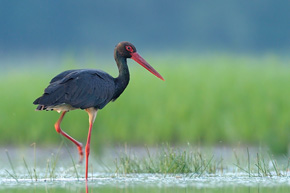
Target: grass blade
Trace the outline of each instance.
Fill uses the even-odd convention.
[[[6,172],[8,172],[11,177],[12,177],[18,182],[17,176],[13,165],[9,154],[8,150],[5,150],[9,163],[11,168],[13,172],[13,175],[9,172],[6,170]]]
[[[67,151],[69,155],[73,165],[76,176],[78,181],[79,181],[79,175],[77,170],[76,165],[72,156],[69,150],[67,143],[65,142],[63,136],[62,139],[65,145]]]
[[[32,173],[29,168],[24,157],[23,156],[23,161],[26,169],[32,181],[33,181],[33,178]]]

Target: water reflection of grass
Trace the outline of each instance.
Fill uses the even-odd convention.
[[[225,56],[206,59],[191,59],[160,61],[151,62],[165,78],[164,83],[140,68],[136,69],[130,63],[132,77],[129,85],[122,96],[115,102],[99,112],[93,132],[94,138],[92,142],[94,147],[110,144],[117,144],[126,142],[133,145],[154,144],[165,142],[180,144],[186,142],[209,145],[214,145],[219,143],[236,145],[240,143],[268,146],[275,152],[287,152],[290,133],[290,102],[289,98],[290,66],[274,58],[259,59],[251,58],[237,58]],[[21,71],[17,70],[2,74],[0,78],[0,88],[1,92],[0,99],[0,133],[0,144],[30,144],[34,142],[45,145],[59,142],[59,137],[52,126],[59,116],[56,112],[35,112],[32,103],[34,99],[40,95],[50,79],[59,72],[35,71]],[[86,139],[88,123],[87,113],[78,111],[74,111],[69,113],[63,122],[63,129],[83,143]],[[115,66],[112,65],[114,69],[104,69],[109,72],[116,72]]]
[[[174,193],[178,192],[195,193],[248,193],[255,192],[271,193],[275,192],[284,193],[288,193],[290,189],[288,186],[281,186],[277,187],[277,186],[272,187],[264,186],[266,187],[256,186],[238,186],[232,187],[234,186],[216,187],[215,188],[209,187],[200,187],[188,186],[190,187],[185,186],[181,187],[177,186],[166,186],[159,185],[153,186],[152,183],[146,184],[151,186],[147,187],[140,185],[133,185],[128,187],[126,186],[119,187],[121,183],[117,186],[105,186],[97,187],[96,183],[89,186],[89,192],[93,193],[97,192],[108,193],[116,192],[125,193],[146,193],[150,192],[159,193]],[[63,184],[55,185],[46,185],[34,187],[20,186],[16,186],[7,188],[0,190],[1,193],[24,193],[39,192],[68,193],[76,193],[85,192],[84,184],[65,183],[65,188]]]

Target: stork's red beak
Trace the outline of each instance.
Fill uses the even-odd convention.
[[[132,59],[141,65],[145,68],[150,72],[159,78],[164,81],[164,78],[150,65],[136,52],[132,53],[131,54],[132,57],[130,58]]]

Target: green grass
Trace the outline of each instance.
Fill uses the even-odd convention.
[[[189,149],[184,149],[182,150],[177,148],[169,147],[169,145],[163,145],[153,156],[151,151],[147,148],[146,149],[147,153],[144,157],[136,156],[128,151],[127,148],[123,151],[115,161],[116,171],[117,174],[128,174],[135,173],[139,174],[142,173],[165,174],[186,174],[190,176],[188,177],[195,175],[199,177],[205,174],[214,174],[222,171],[221,162],[217,162],[216,160],[213,160],[213,156],[206,158],[206,155],[198,151],[193,151]]]
[[[290,68],[289,61],[281,61],[274,57],[255,58],[251,57],[241,57],[222,56],[218,57],[200,58],[194,59],[184,58],[161,60],[148,60],[163,75],[165,82],[161,81],[146,71],[141,67],[137,67],[133,62],[129,62],[131,77],[131,82],[126,90],[116,102],[108,104],[103,110],[99,111],[94,127],[92,141],[92,150],[108,145],[122,144],[126,142],[131,145],[158,144],[165,142],[172,144],[183,144],[188,141],[192,144],[213,145],[233,145],[244,144],[270,147],[276,153],[287,153],[290,138]],[[55,112],[34,112],[35,107],[32,103],[34,99],[41,95],[51,78],[65,69],[70,69],[70,65],[65,61],[55,70],[48,70],[48,67],[31,70],[13,69],[1,74],[0,81],[0,88],[1,92],[0,99],[0,145],[14,145],[35,143],[38,145],[57,144],[61,139],[54,129],[54,124],[60,115]],[[77,110],[68,113],[64,119],[62,127],[69,134],[85,144],[88,128],[88,117],[86,112]],[[93,61],[85,66],[100,68],[116,76],[116,68],[112,61],[110,67],[98,66]],[[73,57],[69,63],[75,63]]]
[[[256,156],[251,156],[249,152],[249,150],[247,147],[247,160],[242,163],[240,161],[241,154],[239,156],[235,154],[236,162],[233,167],[237,167],[240,171],[245,172],[250,176],[248,177],[274,177],[272,176],[279,177],[288,177],[290,160],[289,157],[283,157],[283,159],[280,158],[280,162],[284,162],[278,164],[277,158],[269,153],[262,152],[258,152],[257,151]]]
[[[176,175],[183,174],[187,177],[204,177],[210,174],[214,174],[217,176],[223,176],[224,173],[237,173],[236,176],[240,176],[242,172],[248,174],[248,177],[288,177],[289,173],[290,159],[286,157],[280,158],[278,162],[275,156],[263,151],[256,153],[256,156],[251,155],[247,147],[247,152],[240,152],[238,156],[234,151],[236,161],[232,162],[228,157],[225,161],[223,157],[216,158],[215,155],[209,153],[205,153],[198,149],[189,146],[186,148],[175,148],[168,145],[162,145],[154,154],[146,147],[147,154],[142,156],[137,156],[133,153],[125,145],[125,148],[116,159],[115,164],[117,174],[138,174],[143,173],[150,174],[148,173],[157,174],[174,174]],[[243,159],[245,155],[247,159]]]

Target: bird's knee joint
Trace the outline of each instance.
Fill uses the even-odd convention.
[[[87,155],[90,154],[90,147],[88,146],[86,146],[85,151]]]

